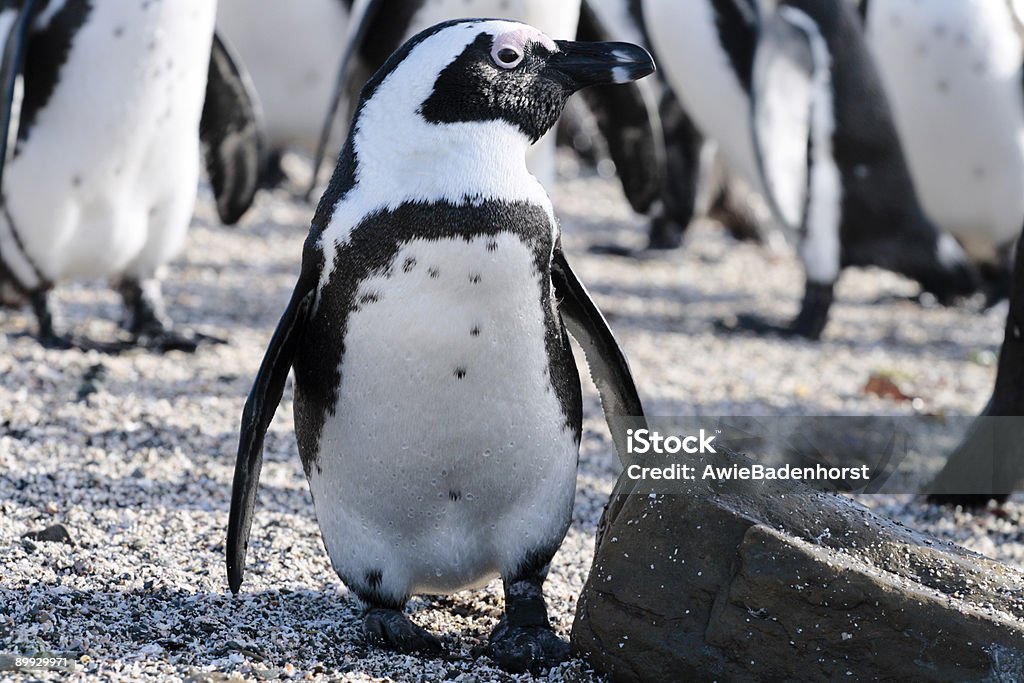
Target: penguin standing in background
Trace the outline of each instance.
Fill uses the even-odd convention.
[[[256,107],[248,83],[222,42],[214,37],[215,4],[204,0],[151,0],[141,3],[118,0],[26,0],[0,5],[0,35],[5,39],[0,80],[2,129],[11,131],[0,150],[0,299],[6,305],[31,304],[39,323],[39,338],[44,344],[67,347],[71,342],[56,329],[49,293],[62,280],[108,277],[116,282],[127,309],[125,325],[134,343],[156,349],[194,350],[202,335],[174,329],[163,308],[159,272],[182,247],[196,198],[202,145],[221,220],[234,224],[251,203],[255,191],[260,142]]]
[[[985,275],[990,301],[1005,297],[1010,283],[1009,252],[1024,223],[1024,32],[1017,5],[1009,0],[971,0],[920,2],[909,0],[873,0],[864,6],[868,44],[876,57],[921,201],[926,213],[944,230],[954,235]]]
[[[278,185],[284,178],[280,159],[287,148],[295,147],[312,154],[315,150],[323,121],[323,113],[329,104],[335,79],[336,60],[347,29],[352,0],[219,0],[217,7],[217,28],[234,48],[247,68],[263,106],[263,116],[267,139],[262,182],[266,186]]]
[[[825,327],[841,268],[849,266],[879,266],[911,277],[943,301],[974,292],[978,276],[956,241],[936,229],[918,203],[887,102],[863,38],[855,11],[846,0],[643,0],[647,28],[667,78],[700,131],[717,142],[731,167],[765,195],[782,224],[792,231],[806,272],[806,288],[800,312],[793,322],[781,328],[749,315],[741,318],[739,327],[818,339]]]
[[[632,140],[644,140],[637,132],[637,106],[616,107],[598,102],[592,107],[597,117],[612,117],[600,130],[610,142],[610,151],[627,196],[636,210],[651,217],[648,249],[672,249],[680,246],[685,232],[696,218],[707,216],[722,223],[736,239],[762,241],[768,223],[772,221],[771,211],[756,193],[748,190],[745,183],[725,166],[714,142],[703,137],[662,75],[638,83],[640,91],[649,91],[650,107],[656,114],[655,134],[660,133],[656,153],[649,153],[641,147],[627,148]],[[646,31],[641,0],[590,0],[582,5],[579,39],[624,40],[652,48]],[[656,199],[645,205],[633,199],[647,197],[628,188],[635,184],[647,188],[652,186],[648,177],[652,164],[657,172]],[[603,37],[591,38],[590,25],[606,26],[610,29]],[[615,144],[626,148],[616,155]],[[591,98],[592,91],[586,91],[583,99]],[[628,89],[611,89],[620,93]]]
[[[256,497],[264,437],[294,366],[296,437],[326,549],[339,576],[365,605],[364,631],[371,642],[401,651],[440,652],[440,640],[410,621],[402,610],[412,593],[452,593],[501,577],[505,588],[505,615],[490,636],[488,654],[503,667],[515,671],[536,670],[561,662],[569,648],[550,628],[541,584],[570,524],[582,421],[581,387],[566,329],[582,344],[607,416],[643,416],[629,368],[604,319],[566,262],[549,198],[526,166],[526,150],[554,126],[569,96],[584,87],[634,81],[655,71],[648,52],[631,44],[558,41],[523,23],[481,19],[446,22],[420,33],[398,50],[364,87],[346,143],[306,240],[300,278],[266,353],[243,414],[226,544],[229,587],[239,591]],[[617,447],[624,453],[625,432],[610,424]]]

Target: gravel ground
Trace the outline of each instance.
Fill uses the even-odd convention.
[[[224,576],[224,537],[239,414],[267,341],[292,289],[310,210],[282,191],[262,198],[241,229],[216,227],[208,201],[201,202],[186,252],[171,267],[164,289],[175,321],[230,340],[228,345],[203,347],[197,355],[45,351],[24,334],[35,324],[27,313],[0,312],[0,524],[0,652],[72,652],[82,679],[231,680],[238,677],[367,680],[533,680],[502,673],[472,655],[501,614],[500,584],[451,597],[414,599],[410,607],[416,621],[443,636],[451,655],[433,660],[382,653],[362,645],[357,605],[328,566],[292,436],[290,388],[269,434],[244,592],[232,599]],[[896,414],[972,415],[982,409],[989,393],[1006,308],[983,314],[877,298],[915,293],[915,285],[880,271],[849,272],[841,282],[832,321],[821,344],[716,333],[715,320],[752,309],[787,318],[795,312],[802,289],[802,274],[790,251],[736,243],[714,225],[698,226],[679,252],[638,260],[588,253],[593,244],[643,245],[643,221],[632,215],[614,183],[578,170],[564,158],[555,199],[572,262],[608,316],[628,356],[651,415]],[[597,520],[615,478],[615,463],[593,387],[586,387],[586,420],[574,524],[547,581],[551,614],[560,633],[568,635],[578,594],[588,572]],[[944,513],[909,496],[867,496],[862,501],[900,520],[1024,568],[1024,540],[1016,528],[1024,508],[1016,497],[1001,514]],[[118,298],[101,284],[63,286],[58,293],[70,325],[99,340],[117,336]],[[863,387],[873,372],[897,372],[915,404],[866,395]],[[590,681],[596,678],[576,660],[548,674],[543,680]],[[24,539],[22,534],[63,523],[75,544]],[[16,675],[0,659],[0,678],[57,680],[63,673]],[[941,452],[922,459],[920,482],[941,466]]]

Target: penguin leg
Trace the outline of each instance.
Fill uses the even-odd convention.
[[[125,303],[126,315],[124,326],[132,336],[135,345],[161,352],[176,350],[191,353],[196,351],[200,343],[206,342],[222,344],[227,341],[190,330],[177,330],[172,328],[172,322],[166,312],[160,282],[154,278],[143,280],[130,278],[119,282],[118,289]]]
[[[547,571],[546,564],[541,570],[513,579],[504,579],[505,614],[490,635],[486,654],[505,670],[514,673],[531,672],[535,674],[559,664],[569,658],[570,645],[556,635],[549,622],[542,587]]]
[[[819,283],[807,280],[804,296],[800,311],[796,318],[787,325],[780,325],[770,322],[759,316],[752,314],[739,315],[735,325],[720,324],[719,328],[725,331],[748,331],[760,334],[774,334],[786,337],[799,337],[818,341],[827,323],[829,311],[834,299],[834,283]]]
[[[280,148],[274,148],[267,152],[261,161],[258,184],[261,189],[272,190],[279,187],[284,184],[288,177],[282,165],[284,154],[284,150]]]
[[[439,654],[443,651],[442,642],[434,635],[413,623],[402,610],[369,603],[363,615],[363,628],[364,636],[369,643],[382,648],[394,650],[404,653]]]
[[[45,348],[60,349],[69,349],[75,346],[70,336],[57,331],[60,319],[59,310],[52,298],[50,288],[38,290],[30,294],[30,303],[38,324],[38,340]]]

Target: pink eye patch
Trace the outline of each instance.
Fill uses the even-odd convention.
[[[503,33],[495,37],[491,55],[495,64],[504,68],[513,68],[521,62],[526,50],[526,46],[531,43],[537,43],[543,46],[550,52],[557,52],[558,48],[554,41],[545,34],[531,27],[525,26],[515,30]]]

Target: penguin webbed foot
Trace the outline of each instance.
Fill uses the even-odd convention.
[[[70,334],[58,334],[52,331],[41,333],[37,336],[37,340],[43,348],[51,350],[68,350],[82,347],[81,344],[74,339]]]
[[[189,329],[159,328],[132,332],[132,339],[131,346],[139,347],[161,353],[172,351],[179,351],[187,353],[195,353],[201,344],[227,344],[226,340]]]
[[[78,345],[70,334],[61,333],[57,331],[59,315],[57,308],[50,295],[50,289],[33,292],[29,298],[32,309],[37,321],[38,329],[37,340],[45,349],[64,350],[76,348]]]
[[[728,332],[746,331],[761,335],[773,335],[789,338],[802,338],[814,341],[819,340],[827,323],[829,311],[834,298],[834,283],[822,284],[808,281],[800,311],[796,318],[787,325],[780,325],[755,314],[739,314],[734,322],[721,321],[715,326],[719,331]]]
[[[369,643],[379,647],[405,653],[413,653],[434,655],[443,653],[443,646],[439,638],[413,623],[403,612],[394,609],[371,607],[363,614],[363,628],[364,636]]]
[[[687,227],[676,221],[670,216],[663,212],[652,219],[648,234],[648,250],[672,250],[681,247]]]
[[[799,317],[787,324],[777,323],[755,314],[740,314],[732,321],[717,321],[716,326],[717,331],[730,333],[747,332],[762,336],[776,336],[784,338],[801,338],[813,341],[819,341],[824,325],[819,326],[803,321]]]
[[[130,279],[122,282],[118,288],[125,302],[126,314],[124,326],[132,337],[131,342],[121,345],[123,350],[132,347],[140,347],[157,352],[180,351],[193,354],[202,343],[227,344],[226,340],[187,329],[174,328],[170,319],[166,314],[159,280],[151,279],[142,281]]]
[[[543,578],[546,573],[546,567],[538,572],[529,574],[527,578],[505,582],[505,614],[491,633],[484,653],[502,668],[512,673],[530,672],[535,674],[558,665],[568,659],[570,654],[570,644],[557,636],[551,627],[548,617],[542,589]]]
[[[485,653],[502,668],[512,673],[523,673],[528,671],[535,674],[560,664],[569,658],[570,644],[556,635],[549,625],[527,626],[510,626],[507,617],[503,617],[491,635]]]

